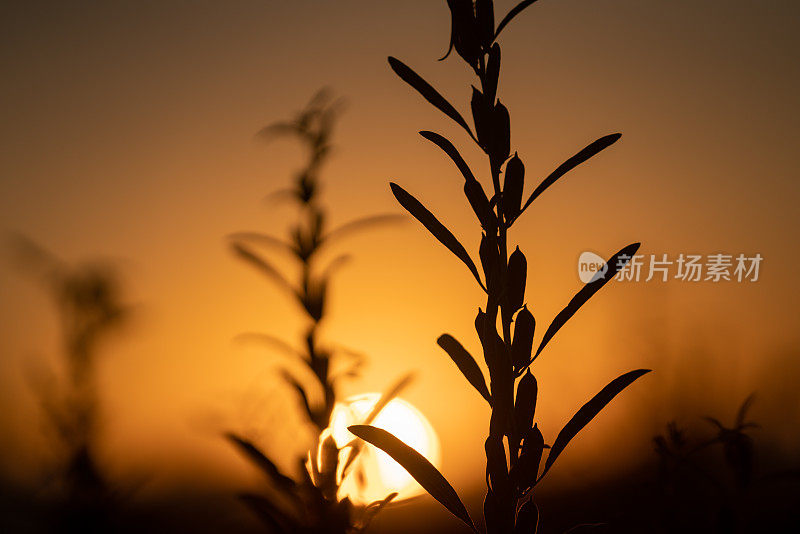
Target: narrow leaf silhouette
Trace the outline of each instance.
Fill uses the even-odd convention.
[[[393,194],[400,204],[413,216],[427,228],[432,235],[444,245],[464,263],[472,273],[476,280],[483,289],[486,289],[480,278],[477,268],[473,261],[463,246],[447,228],[438,221],[438,219],[414,197],[401,187],[395,183],[390,183]]]
[[[747,413],[755,400],[755,393],[748,396],[743,403],[739,409],[737,413],[736,422],[736,427],[742,427],[746,425],[746,419]]]
[[[399,379],[383,393],[363,422],[364,425],[370,425],[391,400],[395,398],[415,380],[415,373],[408,373]]]
[[[399,495],[395,492],[390,494],[385,498],[381,500],[373,502],[367,505],[366,509],[372,509],[376,508],[379,510],[387,505]]]
[[[279,190],[271,192],[265,196],[262,200],[266,203],[270,204],[275,203],[281,203],[287,201],[294,201],[298,200],[298,196],[295,189],[284,188]]]
[[[621,133],[610,134],[595,141],[586,147],[563,163],[546,178],[540,184],[534,191],[523,206],[520,213],[524,212],[527,208],[536,198],[561,177],[574,168],[584,162],[611,145],[621,138]]]
[[[474,135],[466,121],[454,107],[426,81],[410,68],[402,62],[395,58],[390,56],[388,60],[391,67],[397,75],[416,90],[429,102],[465,129],[470,136],[474,139]]]
[[[270,235],[257,232],[238,232],[228,235],[229,240],[230,239],[237,242],[244,241],[248,241],[268,246],[269,247],[294,256],[297,254],[296,249],[290,244],[279,238]]]
[[[395,492],[390,494],[382,500],[373,502],[366,506],[364,513],[361,519],[361,523],[359,532],[365,531],[376,515],[382,511],[387,506],[399,495]]]
[[[233,243],[231,246],[233,250],[238,256],[247,261],[276,282],[284,289],[285,289],[295,296],[297,295],[293,287],[277,269],[264,259],[253,252],[247,247],[239,243]]]
[[[327,286],[333,274],[348,263],[353,258],[347,254],[343,254],[338,256],[337,256],[326,265],[323,271],[319,276],[319,284]]]
[[[543,472],[539,479],[544,476],[573,437],[593,419],[614,397],[640,377],[651,370],[640,369],[626,373],[615,379],[606,386],[588,402],[581,407],[559,433],[548,455]]]
[[[450,357],[467,380],[491,406],[491,397],[483,374],[476,361],[464,347],[454,338],[448,334],[444,334],[438,338],[437,343]]]
[[[526,8],[536,2],[536,0],[523,0],[523,1],[509,11],[509,12],[502,20],[498,25],[494,35],[495,40],[508,23]]]
[[[376,225],[395,223],[405,220],[403,216],[396,214],[380,214],[361,218],[346,223],[334,229],[324,236],[322,240],[322,244],[328,244],[329,242],[338,240],[351,234]]]
[[[452,513],[470,527],[474,532],[478,532],[471,519],[463,503],[451,485],[435,467],[422,455],[385,430],[375,427],[363,425],[355,425],[348,428],[350,432],[367,442],[384,451],[397,462],[433,497]]]
[[[494,232],[497,226],[497,220],[486,194],[479,182],[475,180],[466,180],[464,186],[464,192],[472,208],[483,228],[489,232]]]
[[[722,431],[726,430],[726,427],[716,418],[708,416],[704,416],[703,419],[716,427],[717,427],[718,430]]]
[[[233,340],[240,343],[255,342],[269,346],[278,350],[286,355],[294,356],[307,363],[305,355],[283,340],[273,335],[254,332],[246,332],[236,336]]]
[[[378,400],[362,423],[364,425],[371,425],[384,408],[388,405],[389,402],[395,398],[415,379],[415,373],[408,373],[402,377],[385,391]],[[361,443],[357,442],[352,442],[349,444],[351,448],[344,465],[344,472],[346,473],[361,451]]]
[[[450,157],[462,174],[465,180],[464,189],[466,195],[475,213],[482,225],[484,229],[488,229],[493,232],[497,223],[496,218],[492,210],[488,199],[481,185],[477,180],[469,167],[453,144],[447,139],[436,133],[428,131],[421,131],[420,135],[438,146]]]
[[[279,136],[293,134],[298,134],[298,126],[295,122],[279,121],[264,127],[255,134],[255,137],[263,141],[270,141]]]
[[[419,131],[421,136],[435,144],[449,156],[467,181],[475,181],[476,179],[471,170],[456,148],[448,139],[437,133],[429,131]]]
[[[640,243],[634,243],[624,248],[607,261],[608,269],[605,275],[587,283],[571,300],[567,306],[557,315],[548,328],[532,360],[536,359],[546,345],[555,334],[578,310],[588,300],[619,272],[640,247]]]
[[[244,455],[263,471],[278,488],[288,491],[293,491],[296,485],[292,479],[282,474],[275,464],[254,445],[249,441],[233,433],[226,433],[225,438],[230,442]]]
[[[287,383],[296,391],[308,416],[311,421],[315,420],[316,415],[311,406],[307,393],[301,384],[287,371],[282,372],[282,376]]]

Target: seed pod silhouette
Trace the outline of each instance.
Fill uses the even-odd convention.
[[[544,439],[537,425],[534,425],[525,435],[520,456],[513,477],[518,488],[523,492],[535,485],[538,479],[539,468],[545,447]]]
[[[515,327],[513,337],[511,353],[512,355],[512,361],[515,371],[519,371],[525,368],[531,360],[533,340],[535,328],[535,320],[532,314],[528,310],[526,306],[518,313],[514,323]]]
[[[493,0],[475,0],[475,13],[477,32],[481,48],[485,51],[491,47],[494,40],[494,33],[495,29],[494,22]]]
[[[506,282],[502,305],[502,316],[504,324],[510,324],[513,316],[523,305],[525,295],[527,272],[527,259],[517,246],[515,250],[511,255],[509,259],[505,282]]]
[[[533,425],[538,392],[538,388],[537,381],[529,369],[518,383],[514,409],[517,435],[521,438],[529,433]]]
[[[506,164],[505,173],[503,201],[503,209],[506,221],[512,221],[516,219],[520,213],[524,186],[524,178],[525,168],[523,162],[516,153]]]
[[[338,488],[336,477],[337,473],[339,450],[332,436],[327,436],[320,445],[319,458],[319,473],[320,479],[318,485],[326,499],[333,501],[336,499],[336,492]]]
[[[478,33],[477,21],[475,18],[473,0],[449,0],[447,2],[451,12],[451,42],[448,52],[442,59],[446,58],[454,47],[457,53],[470,65],[474,68],[477,67],[479,55],[481,52],[481,44]]]

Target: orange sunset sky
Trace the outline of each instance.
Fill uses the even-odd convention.
[[[131,325],[105,346],[100,372],[104,405],[103,463],[119,479],[145,479],[141,491],[152,496],[185,487],[226,491],[254,483],[252,470],[217,435],[227,427],[252,429],[269,451],[298,445],[296,425],[278,414],[293,402],[277,391],[266,349],[232,342],[240,331],[266,331],[300,341],[301,315],[285,295],[231,255],[223,238],[239,229],[284,233],[296,215],[290,206],[264,203],[265,195],[286,185],[304,154],[289,140],[266,145],[253,139],[258,129],[299,109],[320,86],[329,85],[349,102],[334,139],[338,148],[324,175],[324,196],[333,224],[377,212],[401,213],[387,186],[396,180],[438,214],[470,250],[477,250],[481,232],[461,195],[461,179],[451,163],[415,132],[426,128],[448,135],[471,163],[482,161],[462,131],[435,111],[389,70],[386,55],[401,57],[467,114],[471,78],[459,61],[436,62],[446,50],[450,20],[445,2],[340,0],[252,1],[169,1],[98,3],[27,2],[0,6],[0,232],[25,234],[67,260],[100,257],[118,260],[135,313]],[[623,139],[549,189],[515,226],[511,237],[529,257],[528,303],[542,330],[580,287],[576,259],[586,249],[607,257],[632,241],[642,241],[642,254],[761,254],[764,259],[758,282],[623,282],[610,284],[575,316],[537,361],[542,432],[551,440],[571,414],[611,378],[639,366],[656,370],[617,399],[567,451],[546,486],[566,486],[611,472],[626,459],[650,454],[650,437],[671,418],[694,424],[707,413],[728,421],[749,392],[759,392],[753,415],[776,451],[791,456],[799,449],[798,271],[800,95],[800,4],[789,0],[751,1],[541,0],[504,31],[500,99],[512,112],[512,147],[525,160],[528,176],[542,176],[599,136],[620,131]],[[344,394],[379,391],[403,372],[418,370],[418,380],[403,396],[427,416],[442,440],[443,473],[477,507],[483,486],[483,436],[489,419],[486,406],[434,342],[447,331],[478,352],[471,321],[484,298],[467,271],[414,221],[361,233],[337,247],[354,259],[336,278],[325,335],[371,357],[362,377],[345,384]],[[28,376],[59,358],[57,319],[45,294],[4,255],[0,261],[0,472],[15,483],[32,485],[49,456]],[[506,12],[514,3],[498,0],[496,10]]]

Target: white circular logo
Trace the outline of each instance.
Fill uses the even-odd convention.
[[[608,266],[605,260],[598,255],[592,252],[586,251],[580,255],[578,263],[578,274],[581,281],[585,283],[589,283],[604,278],[608,271]]]

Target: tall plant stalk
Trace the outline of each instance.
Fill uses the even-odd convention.
[[[52,476],[65,498],[64,513],[52,518],[56,531],[106,532],[112,525],[120,494],[107,479],[97,462],[97,449],[101,418],[100,411],[101,400],[97,382],[97,366],[101,356],[100,343],[127,320],[128,308],[122,303],[120,283],[117,274],[110,266],[96,263],[75,267],[65,263],[27,239],[21,237],[15,240],[15,255],[26,271],[37,276],[49,292],[58,312],[63,338],[63,359],[66,377],[59,377],[49,371],[39,374],[36,393],[62,463]]]
[[[375,514],[395,497],[396,492],[365,507],[354,506],[347,497],[338,494],[344,478],[360,469],[356,460],[362,448],[358,441],[339,448],[328,430],[333,410],[338,399],[338,387],[342,379],[357,376],[364,357],[344,348],[327,345],[320,340],[320,329],[327,315],[328,288],[332,274],[347,258],[344,254],[326,262],[322,254],[331,244],[351,233],[375,224],[399,219],[397,215],[377,215],[356,220],[328,230],[326,211],[320,200],[320,174],[332,150],[331,137],[341,102],[331,100],[329,92],[322,90],[293,120],[274,124],[263,129],[258,136],[269,140],[276,135],[288,135],[300,140],[308,152],[308,163],[297,173],[291,188],[278,192],[277,196],[295,201],[299,208],[299,222],[290,229],[288,242],[268,234],[248,232],[231,235],[231,247],[236,255],[255,267],[287,292],[304,311],[308,325],[303,335],[303,348],[299,351],[282,339],[271,334],[253,333],[241,336],[259,340],[284,353],[305,368],[303,375],[313,377],[314,384],[310,385],[289,369],[283,370],[282,377],[298,395],[306,418],[313,425],[318,441],[304,457],[298,459],[300,480],[287,476],[251,441],[235,433],[226,434],[227,439],[266,473],[279,497],[271,498],[253,494],[242,495],[243,499],[264,521],[270,530],[281,532],[308,532],[338,534],[364,531]],[[299,283],[293,283],[255,247],[281,251],[294,259],[299,271]],[[384,393],[365,420],[368,424],[411,381],[409,375],[398,381]],[[312,389],[322,391],[322,402],[313,402]],[[345,363],[335,373],[333,368],[337,361]],[[356,480],[364,480],[363,473]]]
[[[497,97],[502,53],[497,39],[505,27],[535,0],[523,0],[496,25],[492,0],[448,0],[452,23],[450,47],[445,57],[454,49],[477,78],[470,104],[474,129],[438,91],[399,59],[388,57],[393,71],[447,117],[456,122],[484,153],[488,164],[488,178],[480,181],[451,141],[433,131],[421,131],[421,136],[435,145],[451,159],[464,178],[464,193],[483,231],[478,252],[483,276],[468,252],[450,231],[422,203],[395,182],[390,187],[397,201],[466,266],[486,295],[485,307],[479,310],[474,323],[489,375],[489,385],[475,359],[452,335],[444,334],[437,341],[491,408],[488,436],[485,442],[487,495],[483,506],[486,531],[491,534],[531,533],[537,530],[538,510],[531,497],[534,489],[577,433],[591,421],[616,395],[649,370],[633,370],[613,380],[578,411],[548,446],[534,418],[538,387],[531,365],[559,330],[587,300],[620,271],[640,246],[636,243],[626,246],[607,261],[605,271],[583,287],[552,321],[534,350],[535,319],[525,299],[527,260],[519,247],[509,243],[508,231],[537,198],[566,173],[616,142],[622,135],[617,133],[600,137],[561,164],[535,187],[524,202],[525,166],[519,155],[511,152],[510,113]],[[426,490],[473,530],[478,531],[454,489],[430,463],[385,430],[359,424],[350,429],[356,435],[384,450],[410,472]]]

